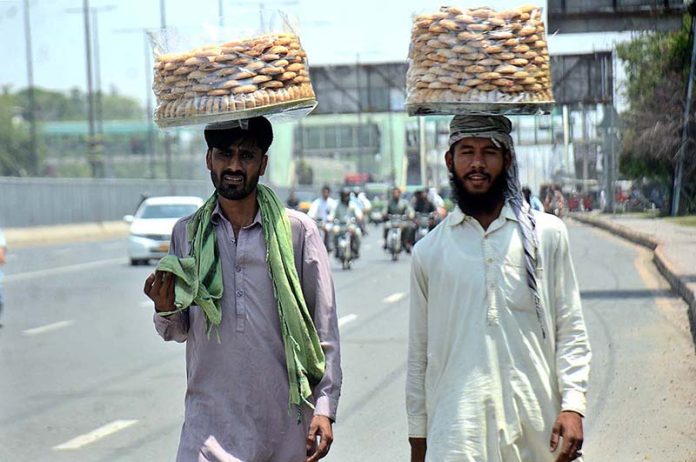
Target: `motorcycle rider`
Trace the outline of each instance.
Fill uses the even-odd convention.
[[[337,201],[331,197],[331,188],[326,184],[322,189],[320,197],[313,201],[307,214],[310,218],[314,219],[321,228],[321,231],[324,237],[324,243],[328,253],[331,251],[331,244],[332,240],[329,237],[329,230],[332,225],[330,223],[330,218],[337,205]]]
[[[401,197],[401,191],[399,187],[393,187],[391,191],[391,198],[384,207],[383,212],[384,221],[388,222],[390,215],[395,215],[404,216],[406,220],[402,230],[402,246],[409,254],[413,244],[414,238],[414,228],[412,224],[415,213],[409,202]],[[386,249],[386,239],[389,227],[385,226],[383,232],[384,243],[383,248]]]
[[[430,214],[436,211],[436,209],[434,205],[429,199],[424,191],[419,190],[414,193],[412,207],[416,213]]]
[[[425,214],[429,216],[428,223],[429,223],[428,230],[432,230],[435,226],[435,219],[434,215],[437,210],[435,206],[429,199],[426,191],[417,190],[414,194],[412,206],[416,214]]]
[[[347,189],[342,189],[340,193],[340,199],[329,218],[329,222],[337,220],[341,223],[347,223],[349,229],[353,236],[351,249],[356,259],[359,257],[361,231],[358,225],[363,217],[362,211],[351,199],[351,192]],[[339,236],[333,227],[331,239],[334,245],[334,249],[338,252],[337,240]],[[351,219],[355,219],[355,223],[351,224]]]

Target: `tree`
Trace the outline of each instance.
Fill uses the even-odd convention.
[[[22,176],[26,175],[31,171],[32,167],[28,164],[29,156],[25,155],[30,151],[29,134],[28,127],[20,115],[21,109],[17,104],[17,99],[15,95],[5,93],[0,96],[0,175],[5,176]]]
[[[628,110],[621,115],[623,151],[620,161],[620,168],[623,174],[634,179],[648,179],[671,187],[675,165],[675,159],[682,142],[681,135],[691,47],[689,26],[691,19],[687,17],[681,30],[673,32],[653,32],[643,33],[631,41],[617,46],[618,57],[624,62],[627,76],[626,94],[629,104]],[[684,196],[687,212],[696,210],[696,190],[692,187],[696,182],[696,173],[693,169],[684,176],[685,184],[692,185]],[[687,152],[693,152],[693,141],[687,148]]]

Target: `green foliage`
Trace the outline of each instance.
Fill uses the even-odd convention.
[[[0,90],[0,176],[21,176],[47,173],[71,176],[85,176],[84,166],[47,166],[43,164],[45,149],[41,133],[41,123],[51,121],[79,121],[87,119],[87,99],[85,94],[78,89],[74,89],[67,92],[61,92],[37,88],[33,91],[38,136],[36,140],[37,154],[36,164],[31,160],[30,125],[30,96],[27,88],[12,93],[8,86]],[[117,94],[115,91],[102,96],[103,120],[137,120],[143,118],[143,109],[135,99]],[[80,146],[80,150],[86,147]]]
[[[677,154],[681,145],[684,105],[691,53],[690,20],[686,15],[682,30],[670,32],[648,32],[638,35],[634,40],[617,46],[617,55],[624,62],[627,78],[625,93],[629,103],[629,109],[621,115],[623,152],[620,161],[621,173],[632,179],[648,178],[666,185],[671,183]],[[696,172],[687,172],[686,183],[696,181]],[[685,197],[685,203],[691,203],[693,198]]]
[[[7,176],[21,176],[29,174],[32,171],[27,154],[30,148],[28,126],[22,120],[18,113],[19,109],[16,103],[16,99],[13,95],[3,94],[0,97],[0,175]]]
[[[34,88],[34,98],[36,110],[36,119],[43,121],[68,121],[85,120],[88,116],[88,106],[86,94],[77,89],[73,89],[66,93],[38,88]],[[101,94],[103,120],[128,120],[142,118],[144,110],[135,99],[113,92],[109,94]],[[16,92],[17,104],[22,107],[24,118],[29,119],[29,96],[27,88]],[[97,100],[99,95],[95,95],[95,105]]]

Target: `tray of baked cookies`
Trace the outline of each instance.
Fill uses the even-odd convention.
[[[414,16],[410,43],[406,107],[410,115],[480,113],[503,114],[535,114],[549,112],[554,103],[551,81],[550,62],[541,7],[529,5],[501,11],[486,7],[475,8],[441,7],[438,12]]]
[[[275,33],[267,33],[234,40],[219,41],[179,51],[169,51],[173,46],[167,42],[173,35],[157,38],[151,37],[154,45],[154,67],[153,90],[157,100],[154,119],[160,127],[168,127],[219,122],[253,117],[261,115],[290,114],[301,118],[316,107],[316,97],[311,84],[307,55],[302,46],[298,36],[292,30]]]

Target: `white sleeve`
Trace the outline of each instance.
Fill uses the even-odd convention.
[[[307,215],[311,218],[316,220],[317,219],[319,200],[314,200],[316,201],[313,201],[307,213]]]
[[[555,257],[556,279],[555,283],[556,337],[556,365],[558,384],[562,399],[562,410],[574,411],[585,416],[587,383],[589,378],[591,352],[581,305],[579,290],[570,253],[567,230],[563,224]]]
[[[428,289],[427,276],[424,271],[416,248],[412,258],[410,285],[410,313],[408,351],[408,362],[406,384],[406,403],[409,437],[418,438],[425,438],[427,434],[427,416],[426,407],[425,376],[427,365],[427,305]]]

